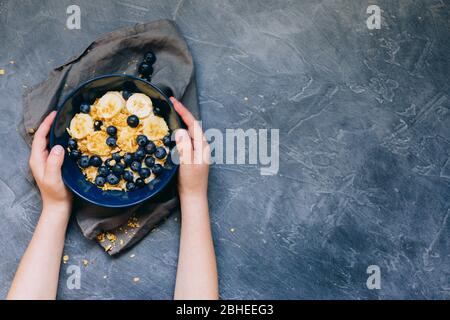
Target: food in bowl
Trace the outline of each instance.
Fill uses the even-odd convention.
[[[109,91],[90,104],[85,102],[80,105],[80,112],[73,117],[67,130],[70,136],[67,149],[71,158],[75,161],[87,180],[103,190],[133,191],[146,185],[162,173],[170,152],[171,143],[169,127],[164,119],[155,112],[151,98],[142,93],[133,93],[126,91]]]

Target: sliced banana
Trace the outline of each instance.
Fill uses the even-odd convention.
[[[168,134],[169,130],[169,129],[166,123],[163,118],[153,115],[152,115],[143,121],[143,132],[148,138],[152,140],[156,140],[161,139]]]
[[[70,123],[69,130],[70,135],[75,138],[77,139],[81,139],[92,133],[94,131],[93,124],[93,120],[90,115],[82,113],[79,113],[74,116]]]
[[[101,117],[105,119],[109,119],[113,117],[120,112],[122,108],[124,108],[126,103],[119,91],[110,91],[101,97],[98,102],[96,108],[96,113]]]
[[[137,135],[140,134],[140,131],[136,129],[128,127],[123,127],[118,133],[118,135],[117,144],[122,151],[127,152],[134,152],[137,148],[138,146],[136,140]]]
[[[153,110],[153,106],[152,102],[150,98],[144,94],[140,93],[134,93],[126,102],[126,107],[129,113],[136,115],[140,119],[148,117],[152,112]]]

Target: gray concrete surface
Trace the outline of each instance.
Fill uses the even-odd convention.
[[[276,176],[261,176],[256,165],[217,165],[211,168],[209,200],[220,276],[220,295],[226,299],[414,299],[450,299],[450,96],[450,43],[449,2],[436,0],[366,1],[220,1],[180,0],[138,1],[76,0],[82,11],[82,30],[66,30],[66,9],[73,1],[0,1],[0,68],[7,72],[0,76],[0,140],[2,145],[0,172],[0,297],[5,296],[20,258],[31,236],[41,208],[39,193],[26,179],[29,150],[15,130],[22,115],[21,96],[25,87],[42,81],[51,69],[81,50],[97,37],[117,28],[160,18],[175,18],[195,57],[204,128],[280,128],[280,170]],[[65,249],[71,260],[62,269],[59,293],[60,299],[171,299],[174,287],[179,233],[179,217],[173,216],[128,253],[111,259],[94,243],[83,238],[75,222],[70,224]],[[374,3],[381,7],[383,19],[381,30],[368,30],[365,23],[367,6]],[[66,270],[71,263],[82,268],[81,290],[68,290]],[[369,290],[366,286],[368,265],[378,265],[381,270],[381,290]],[[81,259],[87,259],[92,263],[84,268]],[[140,277],[140,283],[133,283],[133,277]]]

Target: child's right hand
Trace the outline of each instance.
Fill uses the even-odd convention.
[[[201,127],[199,123],[186,107],[182,105],[179,101],[172,97],[171,100],[176,110],[188,128],[187,130],[179,129],[175,132],[175,138],[177,147],[180,157],[179,182],[179,192],[181,197],[191,196],[196,197],[206,197],[207,193],[209,165],[210,163],[210,147],[206,139],[203,134]]]

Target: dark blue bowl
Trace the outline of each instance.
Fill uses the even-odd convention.
[[[71,120],[76,113],[80,112],[79,108],[81,103],[86,101],[92,103],[98,98],[108,91],[116,91],[127,90],[133,92],[140,92],[145,94],[151,98],[154,105],[159,107],[163,112],[165,120],[172,131],[181,127],[181,121],[173,107],[172,103],[164,92],[153,84],[139,78],[129,75],[105,75],[89,80],[81,85],[67,96],[64,101],[58,108],[56,118],[52,126],[50,136],[50,148],[57,144],[62,145],[66,150],[69,137],[66,129],[69,125]],[[79,168],[66,152],[65,159],[62,168],[62,178],[67,187],[80,197],[96,205],[107,207],[125,207],[135,205],[151,198],[163,189],[171,180],[175,176],[178,166],[171,163],[168,164],[162,174],[152,181],[146,186],[135,191],[128,192],[122,191],[105,191],[100,189],[93,184],[87,181]]]

